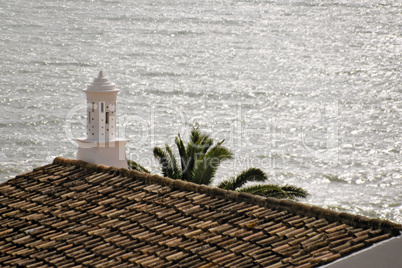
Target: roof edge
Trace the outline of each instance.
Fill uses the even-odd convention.
[[[387,233],[397,236],[401,234],[402,228],[402,224],[397,224],[387,220],[373,219],[363,216],[340,212],[322,208],[317,206],[305,204],[293,201],[268,197],[268,198],[241,192],[231,191],[205,185],[200,185],[193,183],[150,174],[124,168],[119,168],[89,163],[81,160],[68,159],[60,157],[56,157],[52,163],[56,165],[71,166],[76,166],[98,172],[109,173],[118,173],[126,177],[140,179],[149,184],[157,184],[170,187],[174,189],[189,191],[210,195],[219,198],[240,202],[244,202],[262,206],[271,209],[280,209],[285,210],[291,213],[310,217],[323,218],[331,222],[338,222],[362,228],[380,229]],[[47,166],[36,168],[36,170],[45,169]]]

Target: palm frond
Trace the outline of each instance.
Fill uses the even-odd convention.
[[[173,172],[172,166],[172,162],[169,154],[159,147],[154,147],[153,153],[155,158],[158,160],[161,166],[161,168],[163,176],[168,177],[174,179],[181,179],[175,176],[177,175]]]
[[[233,182],[234,178],[231,178],[231,179],[220,182],[217,186],[217,188],[219,188],[227,190],[235,190],[234,185],[233,187]]]
[[[233,155],[231,151],[225,147],[220,145],[216,145],[209,150],[204,156],[197,160],[195,164],[194,171],[194,178],[192,182],[200,184],[210,185],[215,174],[218,168],[222,161],[233,158]]]
[[[234,190],[238,189],[244,185],[248,182],[253,181],[257,181],[262,182],[268,179],[266,175],[261,169],[257,168],[250,168],[246,170],[245,170],[238,175],[237,177],[221,182],[218,186],[218,188],[222,188],[228,190]]]
[[[213,144],[213,139],[208,138],[203,140],[202,141],[198,146],[198,150],[197,151],[202,154],[206,154]]]
[[[175,143],[178,149],[180,158],[181,160],[182,170],[186,169],[185,168],[184,164],[187,162],[188,154],[187,156],[186,146],[185,148],[182,138],[181,140],[180,132],[177,137],[175,139]]]
[[[167,170],[168,162],[167,157],[168,157],[165,151],[159,147],[154,147],[153,152],[154,157],[158,160],[161,166],[162,172],[162,173],[164,176],[168,176]]]
[[[189,146],[185,146],[180,134],[177,134],[179,135],[175,138],[175,142],[179,152],[181,167],[181,179],[188,181],[191,181],[193,178],[193,169],[195,160],[193,155],[193,151],[189,150]]]
[[[310,194],[305,190],[303,188],[291,185],[285,185],[280,187],[286,192],[290,199],[305,198]]]
[[[188,143],[187,148],[187,152],[192,152],[192,154],[205,154],[210,148],[213,144],[213,139],[210,138],[209,135],[202,133],[201,132],[198,127],[193,127],[191,131],[190,137],[190,141]]]
[[[186,158],[181,158],[182,170],[182,179],[188,181],[194,181],[194,174],[195,164],[199,158],[200,158],[204,155],[200,152],[200,143],[205,139],[205,135],[201,133],[199,129],[194,127],[191,131],[190,137],[190,141],[188,142],[185,150],[186,154]]]
[[[177,179],[181,179],[182,175],[181,168],[177,165],[177,161],[175,156],[172,151],[172,150],[169,145],[166,144],[166,152],[167,152],[169,156],[168,163],[170,170],[172,178]]]
[[[128,168],[132,170],[136,170],[140,172],[149,173],[150,173],[150,171],[141,165],[136,162],[132,160],[128,160],[127,162],[128,164]]]
[[[256,185],[242,188],[237,190],[237,191],[242,192],[251,193],[249,194],[259,195],[267,197],[284,198],[286,198],[286,193],[277,185],[267,184],[269,185]]]
[[[272,197],[282,199],[290,199],[295,200],[298,198],[306,198],[308,194],[306,191],[301,188],[293,186],[285,185],[287,186],[281,186],[269,184],[267,185],[259,185],[251,186],[239,189],[236,191],[249,193],[251,194],[260,195],[266,197]]]
[[[191,131],[190,136],[189,144],[192,143],[192,144],[196,144],[198,143],[200,139],[201,133],[198,127],[193,127]]]
[[[190,181],[194,178],[193,177],[194,166],[198,156],[194,147],[191,147],[187,146],[187,151],[186,149],[187,157],[185,158],[181,158],[182,172],[183,176],[182,177],[183,180]]]
[[[212,182],[212,178],[213,178],[219,166],[219,161],[217,158],[213,159],[209,158],[204,158],[204,159],[197,161],[195,164],[193,175],[193,180],[190,180],[193,182],[197,184],[203,184],[208,185]]]
[[[220,157],[225,160],[234,158],[233,157],[233,153],[229,149],[225,147],[220,144],[217,144],[208,151],[205,155],[206,158],[211,158],[219,156]]]

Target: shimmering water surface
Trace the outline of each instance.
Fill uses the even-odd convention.
[[[305,0],[295,1],[127,1],[74,1],[48,0],[24,1],[11,0],[0,3],[0,132],[0,178],[4,181],[15,175],[51,162],[57,155],[74,159],[77,148],[71,138],[85,136],[85,95],[82,91],[101,70],[121,89],[118,99],[119,135],[131,140],[126,151],[129,157],[159,173],[158,167],[152,156],[152,146],[174,145],[174,137],[179,131],[186,139],[192,125],[197,125],[218,140],[226,139],[225,144],[235,152],[235,158],[223,164],[216,181],[233,176],[250,166],[260,167],[268,174],[272,183],[297,185],[309,190],[311,196],[303,202],[328,208],[402,223],[401,147],[402,121],[401,55],[402,49],[402,5],[400,1]]]

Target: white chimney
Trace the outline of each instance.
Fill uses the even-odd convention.
[[[86,92],[87,102],[87,135],[86,139],[75,139],[79,146],[77,155],[77,159],[96,164],[102,164],[122,168],[128,168],[124,145],[128,143],[128,140],[117,138],[116,121],[116,101],[117,95],[120,90],[105,77],[101,70],[98,77],[82,91]]]

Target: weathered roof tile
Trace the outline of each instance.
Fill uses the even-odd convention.
[[[99,166],[79,161],[56,158],[53,164],[38,168],[0,185],[0,262],[7,266],[46,267],[130,267],[134,266],[161,267],[312,267],[327,263],[375,243],[399,234],[400,226],[386,221],[374,220],[347,214],[334,212],[293,202],[227,191],[128,170]]]

